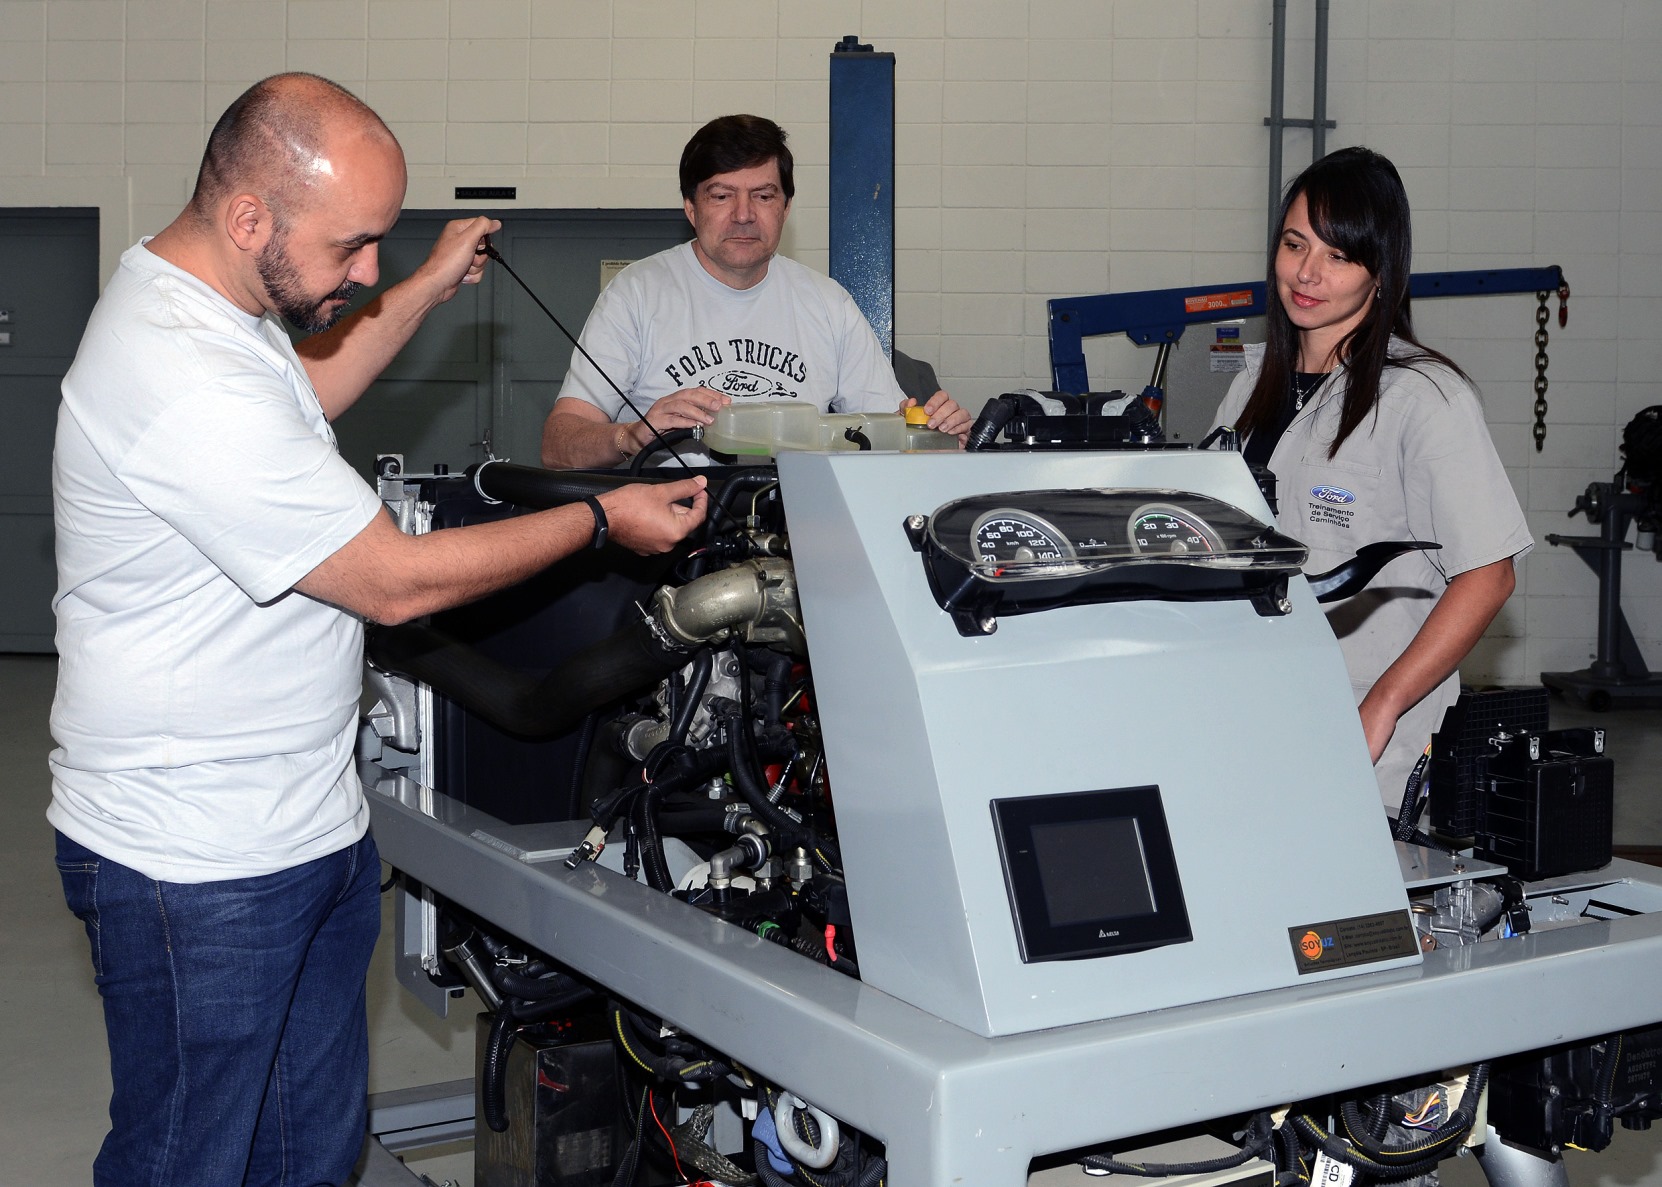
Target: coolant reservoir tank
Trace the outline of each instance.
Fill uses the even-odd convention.
[[[907,408],[906,412],[821,414],[813,405],[784,400],[733,403],[717,411],[713,424],[704,430],[703,441],[712,454],[743,458],[770,457],[782,451],[853,451],[863,449],[890,451],[952,450],[958,447],[957,437],[927,428],[927,413],[918,422],[916,415],[924,410]]]

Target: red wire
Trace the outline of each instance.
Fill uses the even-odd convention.
[[[657,1114],[655,1104],[655,1095],[649,1092],[648,1097],[649,1109],[655,1123],[662,1134],[671,1154],[675,1166],[677,1177],[682,1180],[690,1183],[690,1187],[715,1187],[707,1180],[690,1181],[681,1167],[676,1149],[674,1140]]]

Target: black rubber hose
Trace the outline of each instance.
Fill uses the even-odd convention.
[[[642,476],[645,461],[657,452],[693,438],[696,434],[693,428],[680,428],[666,431],[655,435],[632,459],[628,471],[631,477]]]
[[[741,494],[753,493],[778,482],[777,471],[771,468],[749,468],[732,473],[722,484],[719,493],[713,494],[710,500],[721,513],[710,512],[706,522],[706,543],[713,541],[723,527],[739,524],[740,520],[732,514],[732,505]]]
[[[591,819],[595,825],[608,832],[632,805],[633,798],[643,792],[646,784],[638,782],[624,785],[596,798],[591,804]]]
[[[593,991],[584,986],[578,985],[557,996],[539,1001],[510,1004],[511,1013],[517,1022],[527,1024],[545,1022],[570,1012],[573,1006],[579,1005],[593,996]]]
[[[481,1097],[482,1111],[488,1127],[495,1133],[505,1132],[508,1127],[505,1100],[508,1056],[517,1037],[516,1022],[508,1009],[498,1010],[494,1018],[488,1035],[481,1073]]]
[[[614,720],[603,723],[597,732],[595,746],[591,748],[590,758],[583,771],[581,798],[573,810],[570,819],[577,819],[590,814],[593,805],[625,781],[633,782],[638,765],[621,743],[628,724]]]
[[[565,815],[568,820],[577,818],[585,801],[583,797],[584,780],[600,716],[597,711],[592,711],[585,716],[578,739],[568,788]]]
[[[662,893],[670,893],[675,887],[669,872],[657,818],[657,809],[663,795],[662,785],[650,783],[636,802],[635,814],[643,864],[649,886]]]
[[[965,449],[969,452],[984,450],[991,444],[998,434],[1016,415],[1019,409],[1019,400],[1015,395],[1006,394],[986,402],[967,439]]]
[[[673,751],[655,774],[653,782],[662,786],[665,795],[691,789],[728,770],[728,760],[724,751],[716,750],[690,751],[683,747]],[[644,782],[633,782],[595,796],[591,806],[591,818],[595,824],[609,831],[633,796],[641,794],[648,785]]]
[[[806,829],[767,799],[767,788],[755,766],[754,746],[745,719],[735,716],[726,722],[727,742],[726,752],[735,787],[754,812],[780,840],[781,845],[811,847],[812,839]]]
[[[547,739],[567,732],[591,711],[655,683],[686,663],[686,652],[664,646],[645,620],[636,620],[611,636],[578,652],[540,679],[493,661],[477,649],[420,622],[374,629],[366,633],[366,653],[378,666],[424,682],[498,729],[528,739]]]
[[[1209,1174],[1239,1166],[1269,1150],[1274,1140],[1274,1133],[1267,1113],[1254,1116],[1241,1147],[1233,1153],[1215,1159],[1183,1163],[1129,1163],[1107,1155],[1088,1155],[1080,1161],[1085,1167],[1129,1176],[1160,1177]]]
[[[709,648],[702,648],[692,660],[692,670],[685,688],[682,693],[678,710],[673,718],[668,739],[673,744],[680,745],[685,744],[687,733],[701,703],[713,670],[713,655]]]
[[[666,793],[691,789],[728,770],[728,761],[723,751],[712,749],[694,750],[681,746],[672,753],[654,773],[655,780],[665,785]]]
[[[683,758],[686,748],[666,740],[656,744],[647,754],[642,761],[643,778],[648,782],[654,782],[679,773],[685,769]]]
[[[505,997],[531,1001],[538,1001],[551,998],[583,986],[566,975],[557,973],[547,977],[537,977],[505,967],[498,967],[492,971],[492,980]]]
[[[624,1046],[623,1055],[630,1063],[658,1079],[673,1083],[681,1081],[709,1082],[725,1078],[732,1070],[728,1065],[712,1058],[692,1059],[654,1052],[650,1045],[662,1041],[652,1034],[643,1022],[614,1001],[612,1011],[613,1036]]]
[[[707,801],[705,806],[673,807],[660,808],[658,812],[658,825],[664,835],[675,836],[692,833],[712,833],[724,831],[729,813],[726,808],[708,806]]]
[[[685,479],[687,472],[662,466],[638,475],[622,471],[552,471],[500,461],[488,461],[468,468],[475,490],[485,498],[534,510],[564,506],[635,483],[656,484]],[[727,509],[748,475],[766,474],[758,486],[776,481],[773,471],[740,470],[724,479],[709,475],[713,509],[706,522],[707,539],[713,539],[721,526],[740,526]]]
[[[790,760],[795,752],[789,739],[759,746],[746,726],[747,717],[731,715],[726,721],[727,739],[726,754],[735,787],[755,814],[763,820],[778,839],[779,847],[804,847],[828,872],[839,872],[842,867],[840,852],[835,843],[825,836],[816,836],[814,831],[783,811],[768,798],[768,790],[760,765],[764,759]]]
[[[653,474],[633,477],[622,471],[555,471],[498,461],[492,461],[468,467],[467,473],[477,491],[486,498],[531,509],[545,509],[578,502],[587,496],[597,496],[636,482],[652,483],[668,481],[683,475]]]
[[[793,661],[790,656],[780,652],[769,651],[766,659],[764,693],[764,722],[770,726],[777,726],[781,723],[783,707],[786,700]]]

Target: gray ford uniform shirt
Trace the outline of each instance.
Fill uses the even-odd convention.
[[[1345,387],[1343,371],[1335,372],[1296,416],[1271,455],[1270,468],[1277,476],[1278,528],[1309,546],[1308,572],[1323,572],[1349,559],[1365,544],[1386,540],[1435,541],[1442,548],[1393,559],[1362,594],[1325,608],[1343,652],[1358,702],[1414,638],[1454,575],[1509,557],[1520,558],[1533,544],[1521,507],[1497,455],[1477,397],[1462,379],[1434,363],[1385,369],[1377,409],[1357,427],[1331,460],[1326,455],[1339,423]],[[1460,692],[1457,672],[1404,714],[1376,768],[1382,799],[1394,812],[1414,764]],[[1232,425],[1244,408],[1261,369],[1264,346],[1246,347],[1246,369],[1236,376],[1213,424]],[[1393,339],[1393,357],[1412,349]]]

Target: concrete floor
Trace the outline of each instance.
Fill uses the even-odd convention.
[[[69,1187],[90,1182],[91,1164],[107,1128],[108,1070],[101,1006],[93,983],[85,931],[65,907],[52,856],[52,831],[43,814],[51,793],[45,759],[51,745],[47,724],[57,666],[53,657],[0,656],[0,825],[0,951],[6,954],[4,975],[0,977],[0,1184],[34,1187]],[[385,941],[378,948],[369,978],[372,1093],[471,1076],[473,1067],[473,1017],[477,1007],[471,993],[441,1022],[396,986]],[[473,1183],[471,1148],[408,1161],[437,1183],[450,1179],[466,1187]],[[383,937],[391,933],[391,896],[384,897]]]
[[[51,745],[47,725],[56,665],[52,657],[0,656],[0,803],[0,949],[7,957],[0,999],[0,1183],[41,1187],[84,1184],[107,1123],[108,1073],[100,1006],[91,976],[84,932],[64,906],[52,858],[51,831],[43,816],[50,792],[45,757]],[[396,988],[384,942],[370,974],[371,1092],[471,1076],[475,1003],[470,995],[442,1022]],[[1554,702],[1554,727],[1597,723],[1609,731],[1609,750],[1616,763],[1616,838],[1618,845],[1662,847],[1662,710],[1639,710],[1598,716]],[[1610,1149],[1599,1155],[1570,1155],[1570,1178],[1577,1187],[1662,1187],[1662,1128],[1653,1134],[1620,1131]],[[472,1153],[464,1147],[409,1161],[411,1166],[440,1184],[446,1180],[472,1187]],[[1472,1158],[1444,1163],[1443,1180],[1452,1187],[1474,1187],[1482,1181]]]

